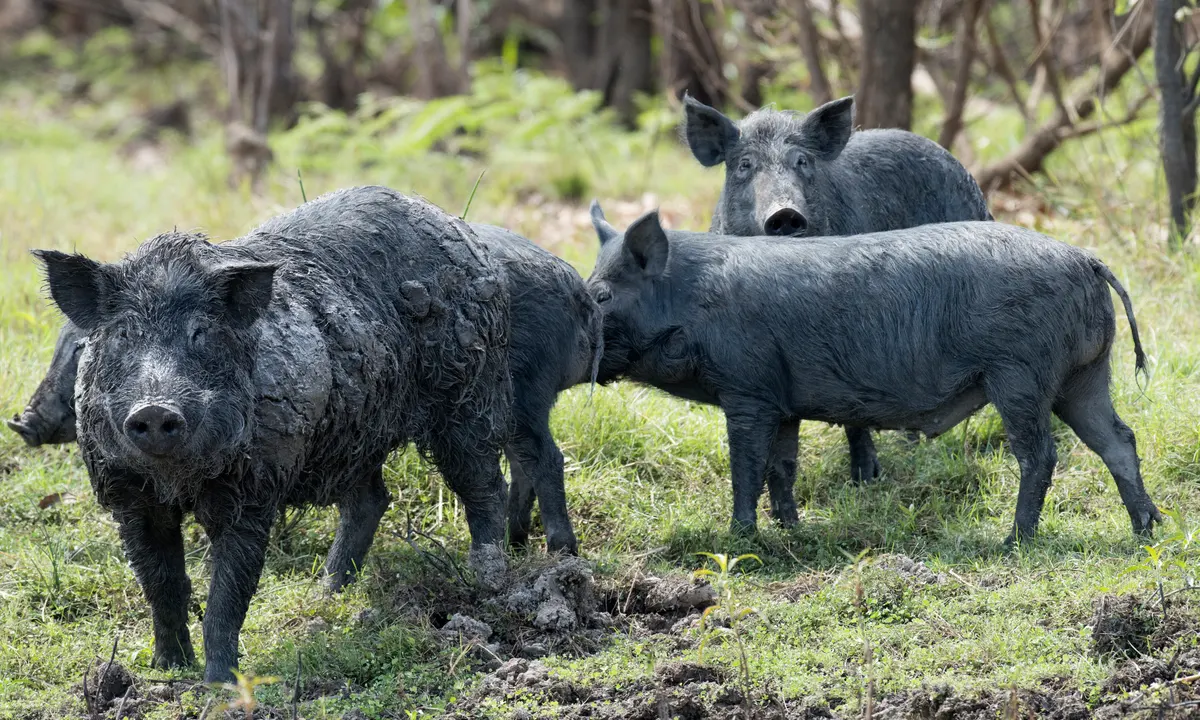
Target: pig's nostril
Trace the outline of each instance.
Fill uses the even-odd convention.
[[[774,236],[787,236],[801,234],[807,229],[808,223],[804,215],[795,209],[789,208],[783,208],[772,214],[765,223],[766,234]]]
[[[187,425],[182,415],[172,408],[156,405],[148,405],[140,408],[129,415],[124,424],[125,434],[138,448],[147,453],[155,455],[164,455],[175,449],[183,439],[186,433]]]

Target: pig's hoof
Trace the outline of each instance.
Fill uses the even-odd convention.
[[[1036,526],[1024,529],[1014,526],[1004,542],[1004,548],[1007,550],[1012,550],[1030,541],[1035,537],[1037,529]]]
[[[485,589],[494,591],[502,589],[505,585],[507,580],[507,561],[503,551],[499,545],[490,543],[471,548],[468,558],[468,565],[475,573],[478,583]]]
[[[789,528],[795,527],[799,522],[797,509],[793,506],[786,508],[772,508],[772,515],[776,522],[780,524],[782,527]]]
[[[195,656],[189,642],[186,647],[161,648],[156,647],[151,661],[151,667],[158,669],[166,669],[185,668],[195,663]]]
[[[508,537],[508,542],[511,547],[515,549],[523,549],[527,547],[529,542],[529,534],[527,529],[518,527],[510,526],[507,533]]]
[[[872,455],[869,457],[852,462],[852,481],[857,484],[870,484],[876,481],[879,477],[881,473],[881,467],[876,456]]]
[[[1163,518],[1159,510],[1151,503],[1148,508],[1134,511],[1130,513],[1132,522],[1133,532],[1140,537],[1148,537],[1153,534],[1154,526],[1163,522]]]
[[[578,544],[576,538],[572,535],[565,537],[551,537],[547,539],[547,549],[549,553],[561,553],[573,556],[578,556]]]

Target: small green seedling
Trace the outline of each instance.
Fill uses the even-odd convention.
[[[701,568],[692,573],[695,578],[708,578],[717,591],[718,597],[717,602],[705,609],[701,617],[701,631],[704,635],[700,642],[699,651],[702,659],[705,645],[709,638],[718,634],[732,637],[738,649],[739,665],[745,701],[749,704],[750,672],[741,621],[751,614],[759,613],[757,609],[743,604],[737,594],[731,579],[731,573],[743,561],[751,559],[762,565],[761,559],[753,554],[745,554],[732,558],[724,554],[715,554],[702,552],[697,554],[706,557],[716,565],[717,569]],[[710,616],[718,610],[724,611],[728,617],[729,627],[710,626],[709,622]]]

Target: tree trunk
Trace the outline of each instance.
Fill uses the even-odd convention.
[[[658,0],[656,15],[659,19],[659,33],[662,44],[660,63],[663,70],[663,83],[667,91],[677,96],[685,91],[705,104],[717,107],[724,105],[727,86],[723,77],[723,64],[720,50],[711,30],[715,25],[712,5],[697,0]]]
[[[653,32],[652,8],[649,0],[602,0],[603,19],[597,44],[597,57],[595,65],[598,71],[596,87],[603,91],[604,104],[615,108],[625,123],[632,127],[636,121],[636,108],[634,101],[636,93],[653,91],[654,85],[654,72],[651,47]]]
[[[810,79],[810,93],[815,107],[824,104],[833,99],[831,86],[825,72],[820,50],[819,37],[812,10],[807,0],[796,0],[795,4],[798,23],[800,45]]]
[[[1154,54],[1156,74],[1161,93],[1160,117],[1161,131],[1160,149],[1167,185],[1170,215],[1170,245],[1173,249],[1181,246],[1189,231],[1189,215],[1194,206],[1197,180],[1196,165],[1196,107],[1191,101],[1192,90],[1183,69],[1184,48],[1183,44],[1184,26],[1174,18],[1179,9],[1185,6],[1185,0],[1156,0],[1154,26]]]
[[[464,89],[461,85],[462,75],[454,70],[451,64],[445,44],[430,7],[430,0],[407,0],[417,59],[414,93],[419,98],[430,99],[450,95],[460,92]]]
[[[862,32],[861,51],[861,78],[856,100],[856,123],[864,128],[882,128],[891,127],[907,129],[911,128],[913,93],[911,79],[916,57],[916,13],[918,0],[860,0]]]
[[[563,12],[559,24],[562,48],[568,79],[576,89],[597,89],[598,74],[595,64],[597,28],[595,22],[598,9],[596,0],[569,0],[564,3]]]
[[[230,181],[235,186],[248,177],[255,191],[261,190],[262,173],[273,157],[266,138],[278,81],[282,77],[291,77],[291,48],[292,0],[221,0],[219,8],[221,60],[229,102],[226,131],[226,146],[232,162]]]

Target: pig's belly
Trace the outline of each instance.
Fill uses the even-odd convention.
[[[986,405],[988,401],[982,386],[973,386],[946,400],[931,410],[909,414],[899,414],[872,426],[879,429],[916,430],[931,438],[936,437],[955,426]]]

